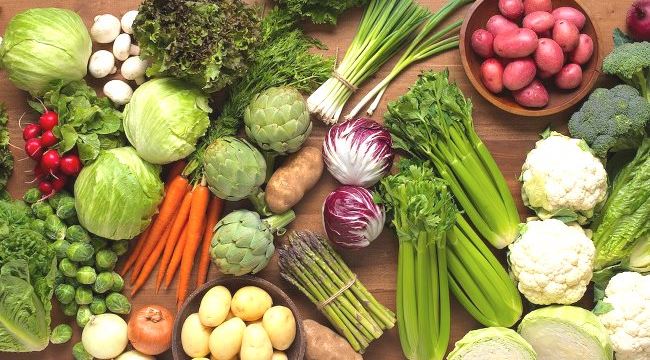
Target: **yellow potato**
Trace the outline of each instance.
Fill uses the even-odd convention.
[[[245,321],[255,321],[261,319],[266,311],[272,306],[272,298],[265,290],[252,286],[247,286],[238,290],[233,296],[231,304],[231,310],[235,316]]]
[[[262,325],[258,324],[251,324],[246,327],[242,341],[240,356],[240,360],[271,360],[273,355],[273,348],[270,340]]]
[[[284,352],[275,350],[273,353],[271,360],[288,360],[288,358],[286,354]]]
[[[237,360],[239,359],[238,356],[235,356],[232,358],[228,360]],[[210,360],[216,360],[216,358],[215,357],[211,355],[210,358]]]
[[[181,332],[181,342],[184,352],[189,356],[193,358],[199,358],[204,357],[210,353],[209,346],[209,340],[212,329],[203,325],[200,320],[198,313],[193,313],[184,321]]]
[[[230,291],[226,288],[222,286],[216,286],[209,290],[203,297],[201,301],[198,313],[201,321],[203,325],[211,327],[216,327],[222,324],[226,319],[230,310],[230,308],[232,297]]]
[[[289,348],[295,339],[296,333],[296,323],[295,318],[292,312],[289,308],[282,306],[274,306],[265,312],[262,323],[264,328],[268,334],[274,348],[280,350],[285,350]]]
[[[215,360],[230,360],[238,354],[242,345],[242,340],[246,326],[242,320],[238,318],[233,318],[223,323],[212,331],[209,340],[209,350]]]
[[[230,319],[235,317],[231,310],[230,309],[227,315],[225,320],[224,321],[230,320]]]

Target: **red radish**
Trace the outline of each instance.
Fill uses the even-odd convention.
[[[52,130],[57,124],[58,126],[58,114],[55,112],[49,110],[44,113],[43,113],[39,119],[39,123],[42,129],[45,130]]]
[[[44,170],[39,163],[34,167],[33,171],[35,178],[40,179],[47,175],[47,171]]]
[[[41,182],[40,182],[38,187],[41,193],[46,196],[51,195],[54,190],[53,184],[47,181],[43,181]]]
[[[56,137],[52,131],[53,130],[46,130],[41,136],[41,142],[43,146],[48,148],[54,146],[58,141],[57,137]]]
[[[33,138],[28,140],[27,140],[25,144],[25,150],[27,155],[31,158],[35,160],[36,160],[40,159],[43,153],[43,149],[41,141],[39,138]]]
[[[65,175],[74,176],[78,175],[81,170],[81,161],[77,155],[71,154],[73,155],[67,155],[63,157],[60,161],[60,169]]]
[[[44,168],[50,171],[53,171],[58,169],[60,164],[60,156],[57,150],[47,150],[43,155],[41,159],[41,163]]]
[[[630,34],[635,41],[650,41],[650,0],[636,0],[628,12],[626,21]]]
[[[41,129],[39,125],[35,124],[28,124],[23,130],[23,140],[27,140],[38,137],[41,133]]]
[[[60,191],[64,188],[66,184],[66,180],[64,176],[59,174],[56,175],[51,183],[53,188],[56,192]]]

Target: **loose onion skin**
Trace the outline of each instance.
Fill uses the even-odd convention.
[[[167,309],[158,305],[148,305],[133,313],[128,323],[128,339],[135,349],[146,355],[158,355],[166,351],[170,348],[172,339],[172,331],[174,320],[174,315]]]

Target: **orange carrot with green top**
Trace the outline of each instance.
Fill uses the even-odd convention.
[[[223,208],[223,200],[215,196],[212,195],[206,216],[206,225],[204,231],[202,247],[196,286],[197,288],[203,285],[206,281],[210,263],[210,246],[213,234],[213,231],[221,215]]]
[[[193,192],[188,192],[185,196],[179,210],[178,214],[173,222],[170,234],[166,242],[156,281],[156,292],[158,292],[164,276],[164,274],[171,258],[176,244],[179,240],[179,238],[188,220],[191,204],[192,196]]]
[[[176,245],[171,259],[165,275],[164,289],[167,289],[170,285],[181,262],[183,251],[186,243],[187,237],[187,225],[183,231],[182,235]]]
[[[166,241],[160,241],[156,246],[152,254],[147,260],[145,264],[133,285],[131,292],[131,296],[134,296],[137,292],[145,283],[151,274],[163,251],[166,243]],[[172,226],[168,226],[163,235],[162,240],[166,240],[170,235],[171,229],[172,231]]]

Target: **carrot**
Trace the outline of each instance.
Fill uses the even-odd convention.
[[[195,256],[201,241],[203,228],[204,227],[206,212],[210,196],[210,192],[206,186],[202,183],[193,190],[193,194],[189,220],[187,226],[187,238],[181,261],[179,285],[177,289],[177,300],[179,304],[183,303],[187,294],[193,265],[195,261]]]
[[[156,282],[156,292],[158,292],[163,279],[164,274],[172,255],[175,246],[188,219],[191,204],[192,192],[188,192],[185,196],[181,205],[178,213],[172,225],[170,235],[167,239],[160,267],[159,266]]]
[[[187,164],[185,160],[179,160],[171,164],[167,173],[166,180],[167,185],[169,185],[173,179],[179,176],[181,176]]]
[[[223,207],[223,200],[215,196],[212,195],[206,216],[206,225],[204,231],[202,247],[198,273],[196,286],[197,288],[203,285],[206,281],[210,263],[210,246],[213,234],[213,230],[221,215]]]
[[[181,176],[177,176],[171,182],[167,193],[163,201],[158,215],[156,220],[153,224],[149,235],[141,253],[134,267],[134,272],[139,273],[159,241],[164,231],[167,227],[174,219],[178,207],[188,190],[188,181]]]
[[[119,274],[123,277],[125,276],[134,264],[138,257],[141,251],[150,231],[150,225],[138,238],[136,241],[136,245],[131,252],[129,256],[119,272]]]
[[[159,241],[150,257],[148,258],[137,279],[133,285],[131,292],[131,296],[135,295],[139,289],[143,286],[153,270],[161,255],[167,241]],[[170,235],[172,228],[171,224],[165,231],[161,240],[166,240]]]
[[[164,289],[167,289],[170,285],[180,264],[184,248],[186,243],[187,237],[187,226],[186,226],[179,240],[176,245],[171,259],[165,275]]]

